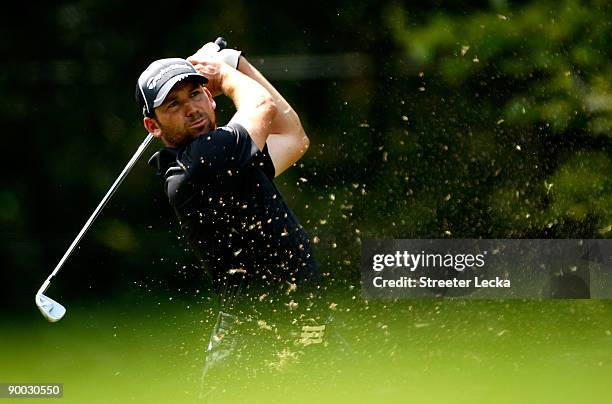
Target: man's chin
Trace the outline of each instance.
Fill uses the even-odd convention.
[[[194,127],[190,127],[186,130],[184,135],[179,139],[174,139],[173,143],[178,147],[183,146],[191,142],[200,136],[206,134],[210,132],[209,125],[203,124],[205,125]]]
[[[202,135],[203,135],[207,134],[213,130],[214,129],[210,126],[212,125],[207,124],[192,131],[191,133],[193,133],[193,138],[196,138]]]

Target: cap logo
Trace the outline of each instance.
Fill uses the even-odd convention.
[[[170,71],[177,69],[184,69],[190,71],[192,70],[187,66],[183,64],[172,64],[162,69],[154,76],[150,78],[147,82],[147,87],[150,89],[154,89],[158,81],[161,79],[164,74]]]

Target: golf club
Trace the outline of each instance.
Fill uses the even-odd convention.
[[[74,240],[53,271],[42,285],[36,294],[35,299],[35,303],[44,317],[51,322],[57,322],[65,315],[66,311],[65,307],[56,301],[44,295],[50,285],[51,281],[61,268],[67,259],[72,253],[84,235],[122,182],[150,143],[154,136],[149,133],[113,184]],[[224,38],[219,37],[213,42],[218,45],[219,50],[227,48],[227,43]]]
[[[155,136],[149,133],[113,184],[95,210],[89,218],[68,249],[52,272],[42,285],[36,294],[35,299],[35,303],[44,317],[51,322],[57,322],[65,315],[66,311],[64,306],[52,299],[44,295],[51,282],[52,278],[57,274],[67,259],[72,253],[84,235],[122,182],[145,150],[148,145]]]

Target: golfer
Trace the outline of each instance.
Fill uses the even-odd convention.
[[[165,193],[192,248],[203,263],[215,286],[219,289],[238,282],[248,289],[255,285],[271,290],[316,280],[318,275],[307,234],[272,181],[300,159],[308,149],[309,141],[295,111],[270,83],[237,50],[227,49],[221,50],[213,43],[209,43],[188,59],[173,58],[154,61],[140,76],[137,86],[137,97],[142,108],[144,127],[166,146],[154,154],[149,162],[163,179]],[[215,96],[228,96],[237,110],[228,123],[222,126],[217,123]]]
[[[161,140],[165,147],[154,154],[149,161],[164,181],[164,191],[192,248],[207,270],[219,295],[220,309],[209,340],[202,376],[202,395],[218,389],[216,378],[210,378],[210,371],[222,365],[231,367],[228,357],[248,365],[249,353],[256,353],[266,348],[281,351],[279,344],[300,344],[304,346],[322,343],[327,320],[317,301],[321,298],[319,280],[308,236],[274,184],[274,180],[303,156],[310,143],[295,111],[270,83],[237,50],[219,48],[215,43],[208,43],[188,59],[173,58],[154,61],[140,76],[137,87],[137,96],[144,115],[143,124],[147,131]],[[237,111],[226,125],[217,125],[215,96],[229,96]],[[285,332],[279,322],[281,313],[276,310],[258,310],[263,300],[274,305],[278,300],[294,320],[286,320]],[[240,336],[266,336],[268,343],[236,348]],[[256,354],[249,368],[255,369],[261,365]],[[264,314],[268,311],[276,313],[272,319]],[[317,293],[293,293],[298,289]],[[276,323],[274,331],[268,322]]]

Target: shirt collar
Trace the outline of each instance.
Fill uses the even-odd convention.
[[[148,161],[148,164],[155,168],[157,170],[156,175],[162,175],[166,172],[170,165],[176,162],[178,151],[178,149],[166,147],[156,152],[152,155]]]

